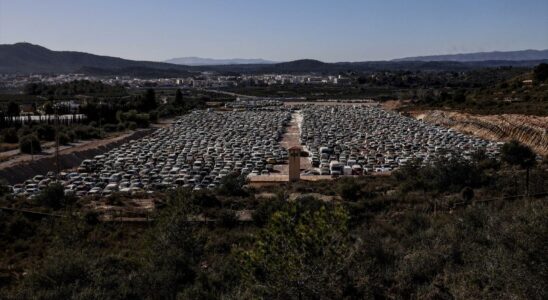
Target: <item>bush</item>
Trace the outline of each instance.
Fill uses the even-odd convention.
[[[153,122],[154,123],[158,121],[159,115],[158,111],[154,110],[150,112],[149,113],[149,118],[150,122]]]
[[[234,228],[238,223],[238,218],[235,212],[231,210],[227,210],[225,209],[220,212],[219,218],[220,224],[222,227],[229,228]]]
[[[234,174],[229,174],[223,178],[220,185],[218,189],[219,194],[229,196],[246,196],[247,192],[243,188],[246,183],[246,179],[245,176]]]
[[[40,205],[56,210],[61,208],[73,202],[71,197],[66,196],[64,193],[64,186],[58,183],[54,183],[49,185],[40,193],[36,199],[36,202]]]
[[[59,144],[64,145],[66,145],[70,143],[71,141],[70,137],[65,133],[60,133],[59,136]]]
[[[0,179],[0,197],[1,197],[10,193],[10,190],[7,184],[4,179]]]
[[[131,110],[127,112],[123,112],[119,111],[117,113],[117,118],[120,123],[125,123],[134,122],[138,128],[146,128],[149,126],[150,122],[150,115],[147,113],[139,113],[135,110]]]
[[[39,139],[47,141],[51,141],[55,140],[55,128],[52,126],[48,124],[44,124],[36,126],[35,131],[37,134]]]
[[[361,194],[361,187],[360,185],[355,179],[351,178],[342,178],[338,183],[338,189],[341,196],[344,200],[351,201],[356,201]]]
[[[8,143],[17,143],[19,142],[19,138],[17,132],[18,131],[14,128],[8,128],[3,131],[2,136],[3,142]]]
[[[107,124],[103,126],[103,129],[107,132],[115,132],[118,128],[119,127],[115,124]]]
[[[34,135],[26,135],[21,138],[19,142],[20,151],[23,153],[32,154],[36,154],[41,152],[42,151],[41,147],[40,142],[36,136]]]
[[[12,241],[19,239],[25,239],[31,237],[36,231],[36,226],[25,216],[19,213],[12,216],[6,216],[4,222],[5,220],[4,228],[0,235],[4,239]]]
[[[253,212],[252,217],[253,221],[257,226],[261,227],[267,224],[272,214],[276,211],[280,210],[284,206],[284,201],[276,199],[277,200],[267,200],[259,203],[259,204]]]
[[[81,140],[101,138],[99,137],[101,137],[99,129],[89,126],[83,125],[79,125],[74,128],[74,133],[77,139],[83,139]]]
[[[129,122],[128,121],[126,127],[130,130],[136,130],[137,128],[137,123],[132,121]]]
[[[217,197],[212,193],[210,191],[204,190],[205,191],[200,191],[193,193],[191,197],[192,203],[192,204],[196,206],[208,208],[217,207],[221,205],[221,203]]]

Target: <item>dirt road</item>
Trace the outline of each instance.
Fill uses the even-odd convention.
[[[283,137],[280,143],[282,147],[288,149],[295,146],[302,147],[301,144],[300,133],[301,135],[301,126],[303,119],[302,114],[298,111],[292,113],[292,117],[288,127],[286,128],[286,132]],[[307,170],[311,168],[311,162],[309,158],[305,157],[300,157],[300,166],[301,170]],[[280,165],[280,173],[286,175],[288,174],[288,165]],[[303,146],[303,150],[306,151],[306,150]]]

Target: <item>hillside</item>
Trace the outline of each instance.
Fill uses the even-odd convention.
[[[192,66],[218,65],[229,65],[252,64],[271,64],[276,62],[263,59],[243,59],[239,58],[225,59],[218,59],[195,57],[182,57],[178,58],[174,58],[164,61],[167,63]]]
[[[461,62],[457,61],[405,61],[407,60],[327,63],[311,59],[304,59],[287,62],[278,63],[215,65],[192,66],[148,61],[136,61],[107,56],[103,56],[80,52],[66,51],[53,51],[41,46],[25,43],[17,43],[10,45],[0,45],[0,73],[71,73],[76,72],[97,75],[121,75],[170,77],[185,76],[192,72],[210,71],[225,73],[287,73],[300,74],[313,72],[334,74],[351,71],[358,72],[366,72],[400,70],[419,71],[463,71],[482,68],[489,68],[505,66],[524,67],[532,67],[542,62],[548,62],[548,54],[545,59],[529,60],[494,60]]]
[[[482,52],[459,54],[438,55],[410,57],[397,59],[392,61],[448,61],[466,62],[489,61],[516,61],[539,60],[544,60],[548,59],[548,49],[544,50],[532,50],[510,51],[504,51]]]
[[[0,73],[63,73],[76,72],[83,68],[109,69],[112,70],[124,68],[148,68],[162,70],[170,69],[179,70],[186,70],[187,66],[182,66],[171,64],[146,61],[136,61],[107,56],[103,56],[80,52],[68,51],[53,51],[41,46],[28,43],[18,43],[10,45],[0,45]]]

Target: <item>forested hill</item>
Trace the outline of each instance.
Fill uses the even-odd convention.
[[[548,49],[544,50],[532,50],[510,51],[504,51],[482,52],[459,54],[438,55],[410,57],[398,59],[393,60],[395,61],[456,61],[460,62],[483,61],[516,61],[539,60],[544,60],[548,59]]]
[[[147,61],[136,61],[107,56],[103,56],[80,52],[66,51],[53,51],[41,46],[25,43],[18,43],[9,45],[0,45],[0,73],[82,73],[94,75],[119,75],[165,77],[173,77],[188,76],[190,72],[211,71],[225,73],[277,73],[302,74],[314,72],[319,73],[362,72],[399,70],[422,71],[461,71],[489,67],[513,66],[522,67],[533,67],[542,62],[548,62],[548,58],[539,60],[493,60],[460,62],[456,61],[379,61],[326,63],[317,60],[305,59],[273,64],[220,65],[206,66],[189,66]]]
[[[188,67],[173,64],[145,61],[136,61],[113,57],[96,55],[82,52],[66,51],[53,51],[41,46],[28,43],[18,43],[10,45],[0,45],[0,73],[65,73],[76,72],[84,68],[112,69],[133,68],[146,68],[160,70],[186,70]]]

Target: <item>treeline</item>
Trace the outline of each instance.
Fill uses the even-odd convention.
[[[113,95],[122,96],[128,94],[126,88],[120,85],[111,85],[103,83],[99,81],[75,80],[76,81],[67,82],[53,85],[44,83],[31,83],[26,85],[23,90],[26,95],[38,95],[47,97],[50,96],[60,96],[89,95],[94,95],[98,94],[103,95]]]
[[[45,114],[70,113],[65,107],[56,107],[57,102],[54,95],[60,95],[70,90],[70,93],[92,92],[84,101],[79,101],[80,105],[77,113],[86,116],[76,124],[59,123],[59,140],[61,144],[67,144],[77,140],[104,137],[106,133],[149,127],[150,123],[155,123],[161,117],[168,117],[183,114],[193,109],[205,107],[205,103],[210,98],[202,95],[185,94],[179,89],[158,95],[152,87],[138,94],[116,95],[117,90],[127,92],[121,87],[112,87],[98,82],[76,81],[71,83],[49,86],[40,84],[33,92],[41,91],[50,98],[44,102],[41,107]],[[12,101],[0,107],[0,142],[9,144],[20,143],[19,147],[22,153],[38,153],[42,150],[41,143],[55,140],[55,134],[56,122],[41,123],[32,121],[28,122],[10,122],[10,118],[18,116],[21,111],[18,103]],[[99,91],[108,92],[110,96],[100,96],[94,95],[92,91]],[[6,149],[13,149],[13,147],[6,147]],[[87,130],[87,134],[82,132]],[[4,151],[4,146],[0,148]]]
[[[411,109],[419,107],[428,108],[446,108],[462,110],[479,113],[519,113],[543,115],[548,113],[548,89],[546,83],[548,64],[541,64],[532,69],[506,67],[458,72],[413,72],[409,71],[379,72],[357,76],[356,83],[364,91],[381,87],[393,90],[392,99],[412,100]],[[385,97],[379,100],[389,99]]]
[[[463,88],[461,89],[487,87],[492,86],[511,79],[517,76],[530,71],[530,69],[523,68],[503,67],[490,69],[482,69],[458,72],[454,71],[438,72],[416,71],[403,71],[377,72],[361,75],[356,78],[356,82],[361,85],[384,86],[399,88]]]

